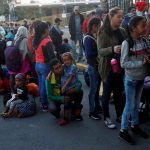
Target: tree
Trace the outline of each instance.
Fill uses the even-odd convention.
[[[3,15],[8,16],[9,14],[9,7],[10,9],[9,5],[10,3],[14,1],[15,0],[0,0],[0,15]]]

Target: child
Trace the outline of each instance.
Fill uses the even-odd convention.
[[[128,126],[130,115],[131,117],[131,130],[132,132],[141,136],[145,138],[149,138],[148,137],[147,133],[142,130],[139,125],[139,121],[138,110],[140,102],[142,92],[143,88],[144,78],[146,77],[147,73],[147,65],[150,61],[148,55],[150,52],[150,48],[147,41],[141,37],[144,34],[146,25],[146,19],[140,16],[136,16],[131,19],[129,23],[129,39],[124,41],[122,45],[121,52],[121,65],[125,70],[125,86],[126,102],[122,117],[121,125],[121,129],[119,135],[119,137],[130,144],[134,144],[134,142],[132,138],[128,132]]]
[[[69,52],[67,52],[62,55],[63,66],[64,74],[61,79],[61,89],[62,87],[61,92],[63,93],[68,92],[70,89],[75,87],[78,80],[76,67],[73,63],[73,59],[71,53]]]
[[[68,96],[68,98],[69,99],[66,99],[64,106],[64,118],[65,119],[61,120],[60,125],[64,125],[68,123],[68,116],[69,110],[68,110],[70,106],[70,99],[69,97],[72,95],[67,94],[74,88],[75,88],[78,81],[76,66],[73,64],[73,60],[72,56],[70,52],[69,52],[62,54],[63,68],[64,72],[62,77],[61,78],[61,93],[66,96]]]
[[[17,104],[21,103],[26,100],[27,100],[27,98],[28,94],[27,89],[25,85],[25,75],[21,73],[20,73],[16,75],[15,78],[15,89],[14,87],[15,91],[14,94],[13,94],[11,99],[7,102],[5,111],[2,113],[2,117],[11,117],[13,112],[13,110]]]

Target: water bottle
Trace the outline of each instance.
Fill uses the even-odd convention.
[[[112,69],[113,73],[120,73],[121,72],[119,63],[118,62],[116,59],[112,59],[111,62]]]

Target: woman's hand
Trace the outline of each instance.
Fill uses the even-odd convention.
[[[121,53],[121,46],[119,45],[115,46],[114,47],[114,53],[119,54]]]

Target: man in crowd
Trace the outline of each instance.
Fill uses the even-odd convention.
[[[55,51],[57,52],[57,57],[59,60],[62,53],[62,37],[63,33],[60,28],[60,25],[62,21],[60,18],[56,18],[55,21],[55,25],[52,26],[50,30],[50,35],[52,39],[53,43],[55,47]]]
[[[76,59],[76,54],[77,56],[76,49],[76,44],[78,40],[79,42],[79,47],[80,45],[78,60],[77,58],[78,63],[81,59],[82,61],[83,55],[83,39],[82,26],[84,19],[83,15],[80,12],[80,8],[77,6],[74,7],[74,11],[71,15],[69,21],[69,30],[71,37],[72,42],[73,58]]]

